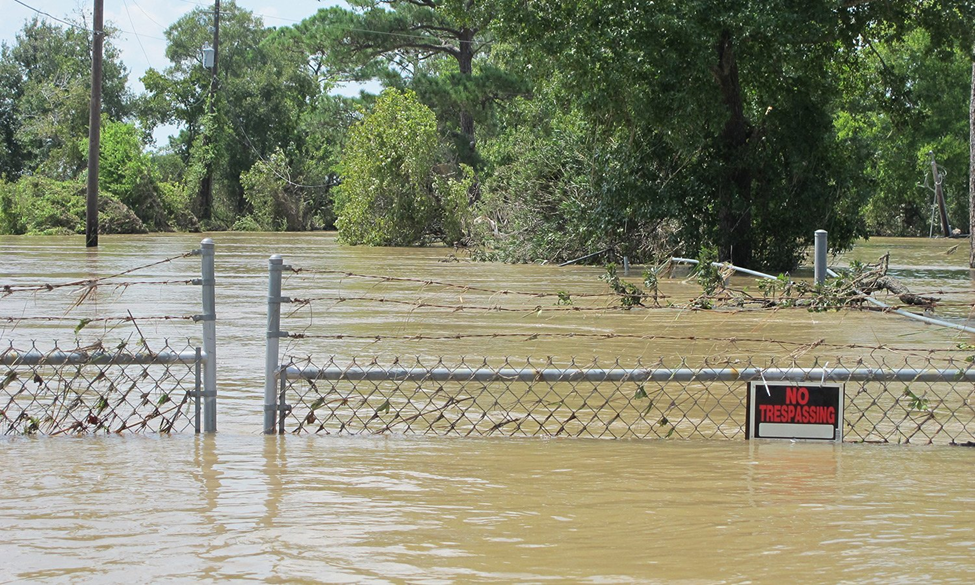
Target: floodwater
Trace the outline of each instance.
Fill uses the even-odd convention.
[[[675,277],[661,282],[660,308],[617,311],[595,267],[513,266],[471,263],[447,248],[381,250],[338,246],[330,234],[216,234],[219,428],[217,436],[122,436],[66,438],[0,437],[0,582],[128,582],[249,580],[269,582],[784,582],[975,582],[975,450],[966,448],[726,441],[629,441],[514,439],[448,439],[428,437],[263,437],[261,429],[268,256],[279,253],[296,270],[285,278],[283,295],[309,302],[287,307],[281,328],[305,337],[282,341],[282,353],[315,361],[407,357],[449,361],[467,358],[633,363],[714,358],[763,361],[789,355],[832,360],[866,354],[917,355],[975,343],[971,335],[873,311],[829,313],[742,310],[698,311],[683,308],[697,293],[694,285]],[[198,258],[184,258],[119,277],[126,287],[102,287],[85,297],[70,289],[13,294],[1,299],[0,343],[44,347],[144,339],[150,348],[199,342],[199,326],[182,318],[200,312],[198,287],[174,282],[198,276]],[[86,251],[80,238],[0,238],[4,259],[0,284],[42,284],[114,274],[197,248],[198,235],[104,236],[98,251]],[[963,322],[975,300],[965,241],[873,239],[835,262],[873,261],[889,249],[893,271],[914,291],[943,297],[938,315]],[[137,322],[92,321],[77,329],[84,319],[129,315]],[[733,285],[759,295],[754,279],[734,279]],[[573,304],[557,304],[560,290]]]

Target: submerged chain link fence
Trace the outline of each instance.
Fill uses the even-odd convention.
[[[829,343],[825,340],[783,340],[707,337],[713,350],[719,346],[734,350],[730,355],[628,363],[539,360],[403,357],[402,350],[366,361],[359,357],[324,358],[308,345],[330,343],[333,348],[360,356],[367,343],[421,344],[418,354],[445,342],[470,345],[488,339],[636,339],[644,356],[648,343],[662,340],[695,343],[704,338],[670,336],[656,332],[618,335],[589,321],[558,321],[559,327],[524,332],[525,325],[498,317],[483,322],[466,319],[467,330],[452,335],[425,328],[399,335],[367,330],[368,325],[381,326],[388,313],[379,306],[402,307],[399,321],[417,322],[416,311],[439,312],[434,321],[459,312],[531,315],[615,310],[599,300],[580,308],[569,299],[597,299],[598,294],[530,293],[455,284],[438,280],[292,268],[277,254],[269,259],[264,433],[402,434],[535,437],[745,439],[749,385],[778,382],[843,384],[845,392],[842,426],[844,440],[853,442],[975,444],[975,373],[969,346],[914,348]],[[377,308],[348,331],[312,326],[317,303],[327,312],[352,301],[372,304]],[[295,283],[316,296],[294,298],[282,293],[282,273],[319,281]],[[345,280],[355,281],[352,295],[339,288]],[[288,305],[289,326],[282,326],[282,305]],[[538,299],[555,296],[552,306],[540,306]],[[309,321],[299,325],[293,316],[302,311]],[[285,358],[280,358],[280,340],[286,339]]]
[[[214,242],[207,237],[199,249],[104,276],[46,282],[28,282],[22,277],[0,284],[0,352],[0,435],[134,433],[216,432],[216,366]],[[174,292],[169,296],[179,304],[198,298],[203,314],[134,315],[121,297],[131,289],[159,289],[165,287]],[[175,347],[149,327],[161,324],[202,323],[200,343],[186,342]],[[199,278],[175,278],[156,272],[166,265],[191,257],[200,257]],[[57,339],[68,334],[74,340],[72,349],[60,349]],[[148,303],[137,305],[155,307],[166,303]],[[25,341],[25,329],[34,341]],[[102,306],[116,313],[107,315]],[[145,331],[157,334],[147,339]],[[118,341],[108,341],[109,336],[117,336]],[[181,330],[174,338],[184,338]],[[181,292],[195,290],[191,296]]]
[[[804,368],[794,363],[759,367],[749,362],[688,364],[683,362],[670,367],[662,363],[625,368],[616,362],[605,368],[594,362],[583,365],[504,361],[498,364],[464,361],[454,364],[413,362],[337,364],[332,360],[318,367],[309,360],[284,364],[278,372],[277,429],[279,433],[365,434],[408,433],[436,435],[617,438],[745,438],[747,382],[839,382],[846,386],[844,440],[857,442],[966,444],[975,441],[975,371],[968,362],[942,358],[899,362],[813,364]]]
[[[11,347],[0,353],[3,377],[0,381],[0,435],[73,435],[84,434],[200,431],[202,416],[202,368],[205,358],[200,349],[187,346],[177,350],[167,344],[161,351],[132,353],[123,349],[106,350],[102,347],[77,347],[70,350],[55,349],[41,352],[35,345],[24,351]]]

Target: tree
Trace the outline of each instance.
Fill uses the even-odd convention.
[[[158,230],[169,228],[169,223],[166,211],[161,200],[159,181],[150,156],[144,150],[138,129],[133,124],[111,121],[107,121],[103,126],[100,145],[99,182],[101,191],[110,193],[134,212],[147,228]]]
[[[387,89],[378,99],[372,111],[351,129],[342,162],[342,183],[336,196],[337,227],[343,240],[351,244],[395,246],[417,245],[434,236],[452,244],[460,238],[462,220],[458,218],[466,208],[466,189],[471,175],[458,182],[438,175],[436,169],[440,153],[440,147],[435,116],[431,110],[419,102],[414,93]]]
[[[858,144],[837,137],[832,115],[840,93],[838,72],[855,65],[863,35],[884,28],[897,35],[921,26],[930,30],[937,47],[971,19],[972,8],[945,0],[893,3],[852,0],[843,4],[830,0],[796,3],[779,0],[701,0],[633,6],[613,0],[535,1],[501,0],[496,34],[514,37],[564,79],[569,92],[591,120],[614,132],[622,129],[644,144],[635,143],[654,173],[664,173],[666,188],[651,195],[653,205],[677,204],[675,241],[692,253],[700,245],[715,244],[722,260],[781,271],[796,266],[817,227],[830,230],[830,243],[839,249],[866,233],[859,212],[868,190],[859,172],[863,164]],[[647,196],[634,189],[632,197]]]
[[[489,45],[488,28],[493,17],[492,3],[487,0],[349,0],[352,10],[337,8],[324,9],[294,28],[292,37],[302,38],[310,53],[318,56],[318,69],[329,71],[338,78],[360,79],[382,76],[389,80],[404,74],[410,79],[423,74],[425,64],[438,57],[447,58],[455,64],[456,75],[446,74],[458,108],[460,154],[463,161],[472,162],[475,150],[475,117],[469,93],[476,86],[475,59],[486,52]]]
[[[941,168],[948,171],[943,184],[949,203],[951,225],[965,225],[968,214],[966,204],[968,153],[968,116],[970,61],[969,51],[958,50],[938,51],[926,30],[916,29],[898,38],[874,39],[860,49],[859,67],[845,74],[842,105],[835,116],[841,139],[860,140],[866,152],[864,173],[870,181],[872,194],[864,213],[871,233],[884,235],[928,235],[931,216],[931,192],[917,187],[919,183],[934,184],[921,178],[930,174],[932,152]]]
[[[842,245],[862,232],[857,215],[836,214],[837,208],[855,208],[863,196],[842,145],[837,145],[829,109],[837,91],[825,72],[843,58],[840,39],[831,36],[829,26],[835,18],[830,2],[806,3],[698,0],[693,2],[659,3],[628,10],[612,0],[578,2],[504,2],[499,32],[517,36],[536,55],[535,62],[551,64],[588,118],[608,132],[629,135],[637,172],[644,168],[660,188],[647,190],[636,181],[622,181],[629,192],[619,194],[630,208],[644,210],[625,229],[636,230],[658,220],[653,208],[674,210],[678,228],[672,239],[692,254],[702,245],[717,245],[722,260],[783,270],[795,265],[816,228],[830,229],[832,243]]]
[[[315,80],[301,63],[308,58],[278,48],[260,19],[231,2],[221,4],[221,39],[218,100],[220,105],[215,116],[207,115],[210,72],[203,67],[200,48],[210,40],[211,13],[205,8],[194,9],[167,29],[167,56],[173,64],[162,72],[150,69],[142,79],[148,91],[141,105],[141,114],[147,128],[162,123],[177,123],[182,129],[171,141],[172,149],[180,154],[187,166],[186,186],[199,185],[208,162],[212,162],[218,207],[216,218],[228,226],[238,214],[250,213],[250,205],[245,196],[240,176],[257,162],[266,159],[280,149],[290,158],[301,148],[303,136],[297,131],[303,114],[320,90]],[[205,144],[202,140],[205,128],[208,138]]]
[[[84,22],[61,28],[35,18],[26,23],[17,35],[14,45],[0,44],[0,155],[0,173],[12,177],[39,174],[59,179],[75,178],[85,166],[85,150],[79,147],[79,140],[88,136],[91,57],[91,34]],[[103,78],[103,110],[106,116],[118,120],[126,118],[131,112],[131,96],[125,88],[127,73],[117,50],[109,40],[104,47]],[[110,27],[106,27],[109,39],[114,33]]]

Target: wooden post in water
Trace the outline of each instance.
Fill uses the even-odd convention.
[[[215,0],[214,4],[213,37],[213,62],[211,70],[211,77],[209,90],[208,117],[208,124],[204,129],[203,143],[204,147],[212,140],[212,136],[216,106],[216,98],[218,82],[220,9],[220,0]],[[200,195],[200,219],[208,221],[212,219],[213,197],[213,161],[211,156],[205,156],[206,172],[201,184]]]
[[[970,197],[970,227],[969,231],[970,247],[970,267],[975,269],[975,47],[973,47],[972,60],[972,82],[970,102],[970,175],[969,181]]]
[[[103,0],[94,0],[92,58],[91,91],[89,125],[88,169],[86,201],[86,247],[98,247],[98,192],[100,141],[100,123],[102,66],[104,31],[103,22]]]

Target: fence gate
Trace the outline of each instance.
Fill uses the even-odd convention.
[[[82,319],[75,331],[75,335],[91,321],[110,323],[132,323],[138,331],[140,320],[202,322],[202,347],[193,347],[190,342],[175,347],[167,340],[161,348],[141,338],[137,352],[124,342],[109,348],[101,340],[66,350],[53,343],[53,349],[40,349],[37,342],[19,345],[13,340],[0,351],[0,434],[43,434],[47,435],[136,432],[172,433],[190,430],[211,433],[216,431],[216,363],[214,242],[208,238],[202,241],[200,249],[101,278],[61,283],[12,283],[2,285],[2,298],[23,293],[37,296],[68,288],[78,295],[72,302],[72,307],[80,305],[102,285],[116,289],[139,285],[200,287],[203,312],[197,315],[147,317],[99,315],[96,319]],[[119,278],[143,269],[191,256],[201,256],[201,278],[180,281],[160,280],[125,282]],[[62,315],[3,317],[10,323],[33,320],[77,323],[78,319]]]
[[[85,348],[42,352],[34,348],[22,352],[10,347],[0,355],[0,364],[6,367],[5,377],[0,384],[0,434],[44,435],[143,432],[175,433],[192,429],[196,433],[213,430],[205,425],[214,403],[203,401],[202,370],[206,362],[201,348],[189,348],[179,351],[168,348],[156,353],[134,353]]]

